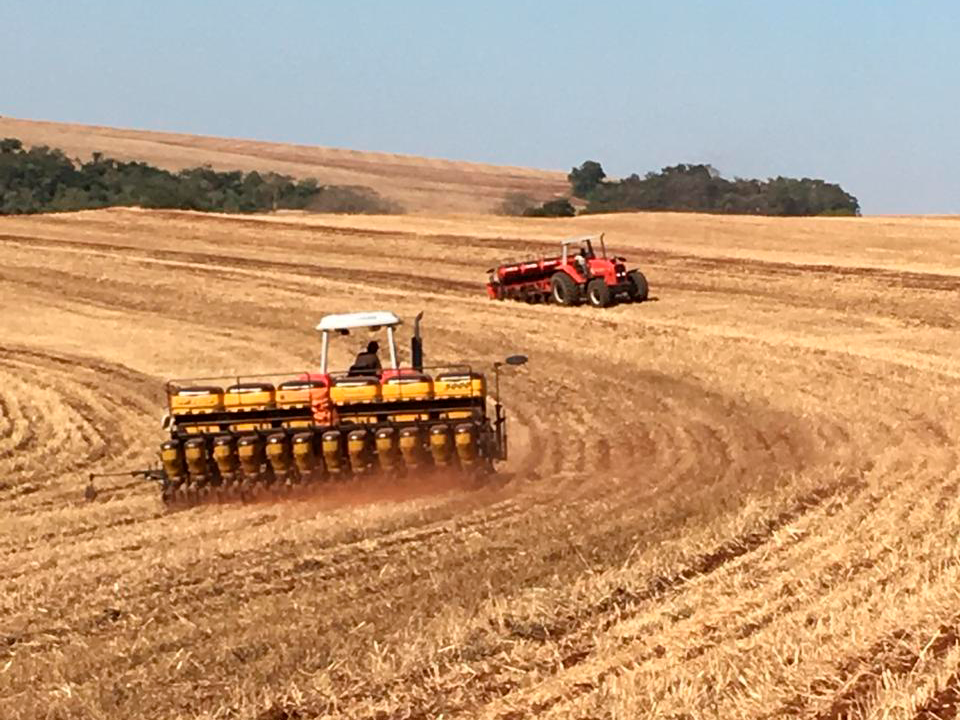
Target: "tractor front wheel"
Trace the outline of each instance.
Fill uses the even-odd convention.
[[[578,285],[569,275],[564,272],[556,272],[551,279],[551,297],[558,304],[566,306],[572,306],[580,303],[580,293]]]
[[[592,306],[600,308],[606,308],[612,303],[612,295],[610,289],[602,278],[594,278],[587,283],[586,290],[587,298]]]
[[[647,300],[649,291],[647,281],[644,275],[638,270],[633,270],[627,273],[627,277],[630,284],[630,292],[629,290],[630,299],[635,302],[641,302]]]

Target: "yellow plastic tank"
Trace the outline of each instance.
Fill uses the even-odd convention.
[[[168,394],[168,401],[171,413],[175,415],[196,414],[205,414],[222,411],[224,407],[224,393],[220,387],[212,386],[189,386],[180,388],[171,388]]]
[[[438,399],[475,397],[482,399],[485,395],[485,377],[480,373],[461,371],[439,373],[435,379],[433,385],[434,398]]]
[[[317,389],[326,387],[326,383],[321,380],[305,380],[299,379],[282,382],[276,389],[276,403],[278,407],[288,408],[293,407],[306,407],[310,406],[313,395],[311,391]]]
[[[403,370],[399,371],[388,371],[384,373],[384,377],[381,382],[381,394],[384,402],[430,400],[433,396],[433,381],[429,376],[414,370]]]
[[[228,387],[223,397],[224,408],[228,411],[252,411],[269,409],[275,406],[275,393],[274,386],[269,383],[240,383]]]
[[[359,403],[372,403],[379,402],[381,398],[381,388],[379,380],[373,377],[343,377],[334,380],[330,389],[330,397],[334,405],[343,405]]]

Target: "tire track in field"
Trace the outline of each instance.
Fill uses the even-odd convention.
[[[809,699],[834,687],[842,689],[817,717],[823,720],[839,720],[864,707],[869,695],[882,684],[880,678],[896,677],[916,668],[920,658],[930,661],[941,657],[956,644],[960,625],[952,620],[939,628],[932,641],[929,636],[899,629],[875,642],[868,650],[845,659],[831,675],[816,681],[807,691],[769,718],[797,715],[808,703]],[[929,511],[942,506],[947,497],[954,499],[958,480],[947,475],[937,491],[918,504],[895,499],[899,494],[906,498],[912,493],[909,476],[898,476],[894,483],[867,493],[865,483],[852,478],[840,482],[848,488],[832,497],[822,513],[812,516],[819,524],[843,521],[851,531],[858,525],[871,522],[882,502],[897,510],[892,526],[914,528],[909,541],[917,544],[941,527],[936,514]],[[823,595],[845,587],[874,568],[891,551],[888,547],[866,559],[856,559],[848,566],[839,561],[826,568],[816,566],[818,557],[828,557],[837,538],[811,531],[757,558],[763,565],[785,552],[794,559],[766,572],[760,566],[749,573],[755,582],[767,588],[777,575],[783,588],[805,581],[797,567],[806,568],[811,580],[820,581]],[[693,645],[683,657],[684,662],[692,661],[724,642],[745,639],[794,612],[816,612],[792,592],[770,589],[767,600],[751,595],[751,602],[757,606],[757,618],[751,618],[733,602],[723,610],[728,622],[710,614],[710,624],[686,635],[707,640],[704,644]],[[504,719],[537,716],[588,693],[598,692],[608,680],[638,669],[647,663],[660,658],[661,654],[645,651],[638,657],[628,651],[603,660],[603,667],[577,679],[553,696],[523,704],[509,703],[512,709],[497,716]],[[956,453],[940,446],[940,431],[930,429],[927,418],[916,417],[906,433],[919,443],[931,444],[931,453],[939,453],[936,472],[948,473],[955,467]],[[562,665],[565,671],[594,656],[589,635],[586,649],[564,657]],[[885,586],[900,577],[901,569],[895,565],[870,585]],[[631,610],[613,619],[617,625],[633,616]],[[552,675],[549,662],[537,668],[542,675]],[[885,431],[897,435],[905,430],[891,425]],[[925,650],[918,655],[917,649],[929,640]],[[941,566],[937,571],[942,574],[948,569]],[[929,582],[934,575],[927,574],[924,579]],[[795,557],[800,552],[807,560]]]
[[[7,347],[0,349],[0,401],[4,405],[8,431],[0,438],[0,473],[10,485],[6,492],[19,492],[29,482],[39,482],[83,469],[109,456],[129,454],[129,447],[140,439],[128,428],[144,424],[136,413],[152,407],[147,388],[152,379],[123,367],[84,357],[50,353],[32,349]]]
[[[749,272],[756,275],[779,276],[794,278],[812,275],[823,275],[841,278],[864,279],[876,282],[886,287],[895,287],[943,292],[954,292],[960,289],[960,276],[942,273],[899,270],[868,266],[850,266],[819,263],[796,263],[722,256],[712,257],[665,251],[645,251],[644,256],[664,263],[681,263],[686,270],[698,270],[708,274],[718,270],[735,269],[738,273]]]
[[[601,532],[591,533],[581,540],[588,546],[603,547],[621,540],[623,535],[622,530],[617,524]],[[383,690],[369,692],[358,696],[358,701],[362,698],[381,697],[387,694],[392,690],[397,690],[409,683],[416,685],[418,680],[422,681],[431,673],[435,673],[437,669],[429,667],[422,671],[426,674],[422,677],[406,676],[397,682],[394,687]],[[496,654],[502,650],[501,646],[495,645],[482,655],[477,655],[476,648],[471,651],[472,663],[482,662],[483,658]],[[597,608],[594,613],[604,613],[623,614],[624,608],[616,604]],[[582,566],[578,567],[578,561],[568,562],[571,566],[571,571],[576,573],[582,570]],[[740,417],[732,417],[729,422],[736,427],[741,427],[737,423]],[[624,547],[616,554],[620,556],[625,555],[628,548]],[[620,517],[622,521],[629,523],[630,519],[629,515]],[[523,585],[538,581],[534,578]],[[557,567],[553,566],[553,572],[558,572]],[[584,617],[583,622],[589,623],[588,619]],[[728,548],[723,548],[720,552],[725,552]],[[430,663],[429,659],[424,662]]]
[[[349,701],[359,706],[387,697],[402,697],[405,687],[423,687],[427,680],[436,689],[426,708],[420,698],[396,709],[390,716],[402,717],[409,713],[424,712],[428,715],[470,712],[520,688],[515,678],[527,672],[538,672],[543,683],[548,677],[575,667],[591,656],[597,633],[606,632],[612,625],[629,619],[651,601],[659,601],[678,592],[690,581],[707,576],[728,564],[758,550],[771,540],[779,529],[824,506],[828,501],[845,494],[855,496],[863,487],[853,479],[842,479],[837,483],[819,488],[796,500],[777,514],[762,521],[757,528],[727,541],[688,560],[686,564],[670,573],[648,578],[645,589],[638,591],[622,589],[572,615],[556,618],[548,628],[513,622],[508,617],[505,630],[479,655],[476,647],[471,649],[469,665],[481,667],[508,649],[511,643],[521,640],[548,640],[556,645],[557,657],[547,661],[526,662],[513,660],[501,669],[476,672],[468,686],[460,690],[456,704],[446,702],[446,693],[463,673],[463,661],[455,657],[437,667],[436,660],[426,659],[423,667],[392,680],[386,685],[367,689],[339,699],[340,707],[345,709]],[[507,717],[537,716],[568,696],[563,693],[550,702],[541,703],[529,708],[529,715],[503,715]],[[364,720],[374,720],[381,716],[358,713]]]
[[[712,572],[727,562],[755,549],[768,540],[777,528],[824,502],[832,493],[827,491],[822,498],[801,499],[799,508],[786,512],[757,534],[733,539],[713,552],[692,560],[690,565],[672,576],[653,578],[646,596],[626,593],[592,607],[573,617],[564,618],[560,624],[544,632],[553,641],[563,637],[570,646],[564,665],[571,666],[582,659],[581,644],[589,645],[598,625],[606,629],[613,620],[629,616],[631,609],[652,598],[664,596],[694,577]],[[579,539],[585,547],[603,549],[608,561],[620,562],[637,538],[624,537],[622,525],[643,525],[642,520],[632,518],[643,505],[638,501],[636,487],[604,493],[602,483],[590,488],[589,496],[600,504],[616,507],[617,520],[599,526]],[[359,703],[401,692],[408,685],[420,688],[428,676],[432,685],[442,682],[443,671],[438,679],[435,659],[425,658],[423,669],[393,680],[386,686],[367,688],[353,699]],[[670,424],[674,432],[690,433],[692,444],[678,453],[690,457],[709,458],[711,462],[730,465],[732,459],[723,442],[718,442],[716,432],[708,432],[702,438],[697,430],[691,432],[683,424]],[[757,417],[749,409],[730,416],[726,412],[715,415],[724,418],[734,435],[746,426],[762,434],[766,428],[743,423],[745,418]],[[495,641],[481,653],[476,647],[470,648],[471,665],[479,666],[505,649],[505,645]],[[470,683],[471,693],[475,687],[482,696],[473,698],[482,705],[484,692],[494,697],[502,677],[487,681],[476,678]],[[701,492],[709,491],[709,484],[702,475],[702,464],[693,462],[683,470],[690,482],[699,481]],[[564,562],[573,576],[583,571],[582,559],[576,559],[572,552]],[[655,458],[650,467],[672,467],[676,458],[672,452],[665,457]],[[678,474],[671,477],[670,494],[682,495],[685,490]],[[438,700],[434,712],[457,712],[456,708],[446,707]],[[555,574],[564,572],[556,565],[547,564],[546,574]],[[461,672],[461,663],[455,663],[447,671],[454,676]],[[535,576],[526,580],[517,587],[535,585],[540,581]],[[522,633],[521,628],[507,632],[504,640],[508,645],[513,632]],[[673,448],[676,442],[662,442],[658,447]],[[713,401],[723,407],[727,403],[718,395]],[[803,455],[806,451],[802,444],[793,448]],[[676,418],[685,416],[679,412],[666,417]],[[630,458],[621,458],[621,464],[629,464]],[[519,669],[513,664],[507,676]],[[691,396],[698,394],[703,404],[703,394],[691,391]],[[719,471],[714,476],[720,479],[726,473]],[[657,528],[650,526],[649,531],[653,534]],[[415,703],[406,709],[414,711]],[[545,668],[538,668],[548,674]]]
[[[849,501],[862,490],[862,484],[855,478],[846,478],[835,487],[813,491],[809,497],[799,499],[795,505],[774,518],[762,529],[741,537],[737,537],[692,561],[691,565],[673,575],[656,578],[646,593],[621,595],[600,609],[610,614],[610,622],[618,622],[629,617],[643,603],[652,599],[662,599],[696,577],[701,577],[728,563],[760,548],[780,529],[839,495],[845,495]],[[609,623],[598,626],[589,626],[580,637],[583,644],[578,647],[576,641],[563,651],[561,664],[547,662],[543,666],[529,667],[513,662],[505,672],[505,677],[511,677],[524,670],[536,670],[541,675],[550,675],[561,667],[565,670],[581,663],[589,656],[595,632],[603,632],[609,629]],[[771,435],[758,444],[774,459],[777,466],[785,469],[783,451],[777,449],[782,436],[789,442],[795,433],[784,433],[782,428],[752,425],[737,416],[732,416],[729,423],[740,431],[753,430],[753,438]],[[498,696],[503,689],[500,676],[479,684],[489,691],[488,697],[474,698],[478,706]],[[729,463],[730,454],[720,453],[706,445],[699,449],[679,447],[677,454],[696,457],[700,453],[723,457]],[[829,423],[818,423],[817,437],[832,439],[846,435],[841,426],[831,431]],[[799,453],[799,457],[806,458],[808,452],[801,443],[786,450],[788,456],[792,453]],[[563,628],[553,627],[545,634],[553,640],[566,634]],[[430,685],[435,685],[435,669],[425,668],[422,682],[430,675]],[[418,678],[406,677],[399,681],[396,691],[406,683],[417,685]],[[448,713],[452,709],[439,701],[432,711]],[[492,656],[504,648],[495,646],[486,656]],[[672,484],[680,493],[683,489],[676,484],[678,476],[674,476]],[[756,467],[764,467],[763,458],[757,457]],[[540,708],[533,708],[530,714],[535,716]],[[684,417],[678,411],[669,417]],[[386,696],[390,691],[384,691],[374,696]],[[473,678],[470,687],[476,687],[477,679]],[[691,469],[691,476],[702,476]],[[663,444],[675,447],[675,442]],[[574,632],[570,638],[579,637]]]
[[[331,268],[299,262],[289,262],[192,251],[150,250],[128,245],[64,240],[0,234],[0,241],[27,247],[54,249],[69,249],[81,252],[134,260],[173,263],[198,269],[208,268],[214,271],[226,268],[256,273],[266,271],[280,273],[292,277],[302,277],[338,281],[352,280],[385,288],[473,295],[483,292],[483,281],[469,282],[431,275],[414,275],[407,273],[371,269],[367,267],[337,267]]]

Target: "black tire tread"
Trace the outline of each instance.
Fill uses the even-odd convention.
[[[575,281],[565,272],[560,271],[553,274],[551,278],[551,297],[560,304],[566,306],[578,305],[580,301],[580,291]]]
[[[593,278],[587,283],[586,290],[586,296],[588,301],[592,306],[600,308],[606,308],[612,303],[613,299],[610,289],[602,278]]]
[[[642,272],[638,270],[632,270],[627,273],[627,276],[632,285],[632,289],[630,293],[631,300],[635,302],[642,302],[647,300],[649,295],[649,286],[646,278]]]

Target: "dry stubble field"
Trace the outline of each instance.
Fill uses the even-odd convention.
[[[783,220],[671,215],[612,216],[550,221],[480,217],[206,217],[189,213],[114,210],[0,221],[0,718],[361,718],[448,717],[518,718],[955,717],[960,688],[960,542],[957,295],[960,288],[960,220],[895,218]],[[151,459],[160,436],[161,384],[166,376],[308,367],[319,355],[313,325],[323,313],[365,309],[425,310],[428,358],[485,362],[521,350],[532,359],[504,384],[514,424],[512,461],[498,481],[481,490],[407,485],[320,496],[310,501],[161,511],[155,488],[139,480],[103,482],[96,502],[83,503],[84,472],[142,465]],[[482,271],[500,258],[539,252],[564,235],[596,230],[648,272],[656,302],[601,311],[489,302],[481,292]]]

